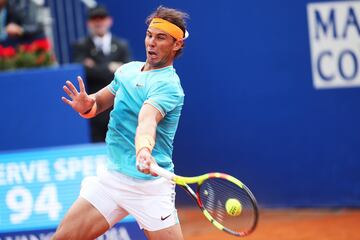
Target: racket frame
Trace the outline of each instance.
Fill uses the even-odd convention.
[[[253,232],[256,228],[259,216],[259,212],[256,200],[254,196],[248,187],[239,180],[232,176],[224,173],[220,173],[216,172],[204,174],[199,176],[191,177],[187,177],[179,176],[161,167],[156,164],[150,164],[150,170],[154,173],[171,181],[179,185],[191,196],[203,213],[204,215],[215,227],[232,235],[240,237],[246,236]],[[208,211],[204,207],[201,200],[200,195],[200,189],[201,185],[205,180],[211,178],[221,178],[227,180],[241,188],[248,194],[252,202],[254,208],[254,212],[255,216],[253,225],[249,230],[241,232],[234,231],[224,226],[214,219]],[[196,192],[187,184],[196,184],[197,184]]]

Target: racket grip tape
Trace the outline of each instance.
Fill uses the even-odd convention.
[[[156,164],[152,163],[151,165],[150,163],[150,170],[160,176],[166,178],[164,179],[172,180],[173,180],[173,179],[175,175],[175,174],[161,167]]]

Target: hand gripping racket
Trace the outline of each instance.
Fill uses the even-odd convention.
[[[193,199],[202,211],[205,216],[215,227],[232,235],[240,237],[246,236],[255,230],[258,220],[258,207],[255,198],[249,189],[239,180],[227,174],[221,173],[210,173],[194,177],[184,177],[176,175],[153,163],[150,166],[150,170],[154,173],[171,181],[182,187]],[[187,184],[194,184],[197,184],[196,191],[195,193]]]

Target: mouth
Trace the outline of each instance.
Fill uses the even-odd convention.
[[[152,58],[156,58],[158,54],[154,51],[150,50],[148,50],[148,56]]]

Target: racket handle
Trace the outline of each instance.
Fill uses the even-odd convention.
[[[156,164],[152,163],[150,166],[150,170],[160,176],[165,178],[169,180],[173,180],[173,179],[175,176],[175,174],[161,167]]]

